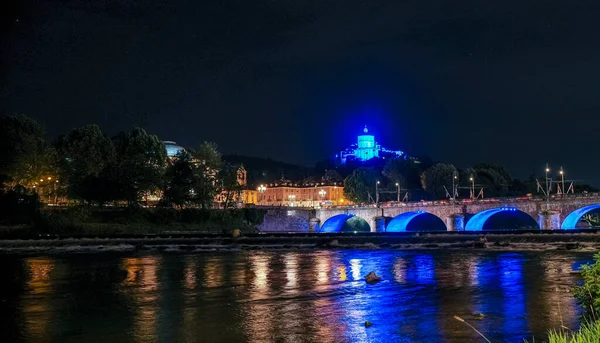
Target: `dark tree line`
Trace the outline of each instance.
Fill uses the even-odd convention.
[[[149,199],[161,199],[161,205],[182,207],[189,206],[210,208],[217,193],[223,191],[234,191],[239,189],[236,178],[232,176],[238,168],[223,162],[215,144],[204,143],[196,149],[183,151],[174,159],[167,158],[165,145],[162,140],[140,128],[134,128],[128,132],[122,132],[110,138],[95,124],[74,129],[60,136],[52,142],[45,142],[43,128],[37,122],[23,115],[0,118],[0,180],[5,191],[18,189],[22,192],[38,195],[48,202],[61,198],[77,203],[101,205],[113,202],[125,203],[131,206],[147,203]]]

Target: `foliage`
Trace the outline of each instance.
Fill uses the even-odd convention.
[[[105,136],[97,125],[90,125],[75,129],[64,135],[58,138],[54,145],[57,152],[58,165],[61,172],[61,179],[68,181],[68,194],[73,197],[83,199],[89,202],[94,201],[103,202],[106,197],[102,193],[101,188],[114,186],[105,184],[109,179],[105,177],[100,177],[100,174],[114,162],[115,156],[115,150],[112,142],[109,138]]]
[[[436,198],[444,198],[446,195],[445,186],[450,192],[453,177],[457,171],[455,167],[450,164],[446,164],[438,163],[427,169],[422,175],[421,182],[422,180],[422,187]]]
[[[164,168],[166,161],[166,149],[164,144],[157,136],[148,134],[146,131],[140,128],[134,128],[130,133],[121,133],[113,139],[116,152],[117,161],[113,175],[119,184],[117,197],[120,199],[125,200],[131,205],[136,204],[142,196],[158,189],[162,186]]]
[[[583,281],[582,285],[574,289],[574,294],[578,302],[584,308],[584,317],[591,319],[597,319],[600,312],[600,252],[594,255],[595,262],[593,264],[589,264],[582,266],[581,274]]]
[[[563,329],[550,331],[548,335],[548,343],[595,343],[600,342],[600,321],[595,321],[593,322],[584,322],[581,326],[579,330],[575,332],[569,331]]]
[[[475,181],[478,186],[483,187],[486,195],[491,197],[506,196],[512,181],[510,175],[506,169],[500,166],[491,164],[485,164],[481,163],[474,166],[476,174],[476,179]]]
[[[351,201],[355,203],[369,203],[375,199],[376,185],[380,175],[376,170],[369,168],[356,168],[344,181],[344,196]]]
[[[38,216],[41,208],[41,203],[37,194],[38,193],[33,193],[27,192],[25,188],[21,186],[7,191],[0,191],[0,208],[2,209],[0,217],[0,222],[3,223],[12,225],[17,224],[31,224],[34,219]]]
[[[229,208],[233,204],[235,199],[239,197],[243,188],[243,186],[239,182],[240,174],[240,167],[229,163],[224,163],[222,168],[219,173],[219,178],[221,182],[221,191],[225,198],[223,202],[223,208]]]
[[[219,193],[218,174],[222,164],[221,156],[215,143],[204,142],[196,151],[193,155],[197,161],[198,175],[198,181],[193,190],[194,190],[196,202],[202,209],[210,208],[215,197]]]
[[[398,183],[401,185],[405,184],[406,175],[408,174],[409,165],[405,159],[399,158],[391,159],[385,165],[382,173],[393,183]]]
[[[199,181],[198,168],[194,163],[192,155],[186,151],[180,151],[176,157],[173,163],[168,166],[166,171],[165,180],[166,180],[163,195],[162,204],[175,205],[181,208],[186,205],[195,203],[195,194],[194,190],[198,188]]]
[[[30,189],[38,182],[36,181],[54,174],[53,157],[53,150],[46,143],[43,138],[43,128],[35,121],[23,115],[0,118],[0,180],[4,182],[9,188],[15,188],[18,184]]]

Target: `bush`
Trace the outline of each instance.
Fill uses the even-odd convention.
[[[41,213],[38,217],[36,221],[36,229],[41,232],[55,234],[72,233],[76,233],[79,231],[73,221],[67,217],[60,213],[55,212],[46,211]]]
[[[597,314],[600,314],[600,252],[594,255],[595,262],[593,264],[589,264],[582,266],[581,275],[583,279],[583,284],[580,286],[574,289],[574,295],[577,299],[578,303],[583,307],[585,320],[595,320],[599,318]]]
[[[39,215],[42,205],[37,194],[38,193],[29,194],[22,188],[18,188],[18,189],[0,192],[0,207],[2,215],[0,217],[0,222],[11,225],[20,224],[32,224]]]

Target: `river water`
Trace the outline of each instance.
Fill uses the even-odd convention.
[[[74,254],[57,256],[0,256],[0,342],[51,342],[434,342],[484,342],[472,329],[452,317],[458,315],[477,328],[493,342],[521,342],[534,336],[538,342],[548,329],[563,325],[575,329],[578,325],[579,308],[568,291],[579,279],[570,271],[591,260],[591,254],[544,252],[493,252],[362,250],[308,250],[296,251],[207,252],[192,254],[159,252],[133,253]],[[366,284],[364,278],[371,270],[382,276],[383,281],[373,285]],[[365,328],[365,321],[373,322],[371,327]]]

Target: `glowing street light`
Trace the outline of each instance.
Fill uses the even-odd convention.
[[[294,201],[296,197],[295,195],[289,195],[288,198],[290,202],[290,206],[293,207],[294,207]]]
[[[266,191],[266,187],[265,186],[261,184],[257,189],[260,195],[259,199],[259,203],[260,202],[264,200],[264,196],[262,194]]]
[[[322,189],[318,192],[318,193],[321,199],[321,204],[323,201],[324,196],[325,198],[326,192],[326,191]]]
[[[564,172],[563,168],[561,165],[559,173],[561,176],[561,184],[562,186],[561,193],[564,197],[565,193]]]
[[[400,202],[400,187],[399,183],[394,184],[396,185],[397,189],[397,202]]]
[[[471,176],[470,178],[471,184],[471,199],[474,199],[475,198],[474,191],[475,190],[474,187],[474,177]]]
[[[549,210],[549,201],[550,189],[551,179],[548,178],[548,174],[550,171],[550,169],[548,163],[546,163],[545,173],[546,189],[546,196],[547,210]]]
[[[456,190],[456,184],[455,186],[457,179],[458,181],[458,176],[456,175],[456,171],[453,171],[452,186],[452,194],[451,199],[454,200],[455,200]]]
[[[378,208],[379,204],[379,192],[378,188],[379,188],[380,181],[377,181],[376,184],[376,205]]]

